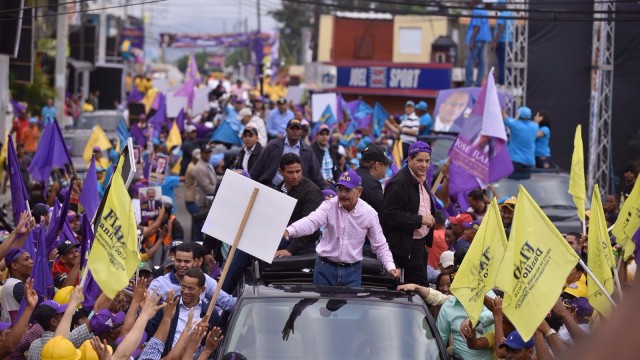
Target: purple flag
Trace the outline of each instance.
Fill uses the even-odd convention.
[[[73,164],[67,147],[62,136],[58,123],[55,120],[46,126],[41,140],[28,169],[34,180],[39,182],[48,180],[53,168],[64,168],[64,164]]]
[[[175,92],[173,96],[176,97],[187,97],[188,99],[188,106],[190,107],[192,106],[195,95],[195,87],[197,83],[196,81],[192,79],[188,79],[183,83],[182,87]]]
[[[184,132],[184,128],[185,116],[184,109],[181,109],[177,115],[175,120],[180,133],[182,133]]]
[[[101,289],[97,283],[94,279],[90,270],[88,270],[87,277],[85,281],[83,292],[85,298],[82,304],[83,308],[88,311],[92,310],[95,304],[95,302],[101,293]]]
[[[631,239],[635,244],[634,255],[637,260],[639,255],[640,257],[640,228],[638,228],[634,234]]]
[[[142,130],[137,123],[132,125],[130,129],[130,133],[133,139],[135,140],[136,144],[142,146],[142,147],[146,146],[147,140],[147,139]]]
[[[478,99],[457,138],[454,142],[449,152],[450,163],[450,193],[454,195],[461,192],[477,188],[505,177],[513,172],[513,166],[506,145],[507,139],[497,92],[493,78],[493,70],[491,70],[487,81],[480,94]]]
[[[153,124],[154,132],[158,134],[161,132],[162,126],[164,124],[167,122],[166,111],[166,98],[164,94],[158,93],[155,98],[158,102],[157,104],[156,113],[148,120],[148,124]]]
[[[91,163],[87,171],[82,192],[80,195],[79,202],[84,208],[85,213],[89,216],[92,220],[100,202],[98,191],[97,173],[96,172],[95,158],[92,156]]]
[[[65,224],[68,226],[66,219],[69,210],[70,204],[70,199],[71,191],[67,191],[64,202],[61,207],[58,204],[58,209],[56,209],[56,203],[54,203],[54,213],[51,220],[47,235],[47,241],[46,241],[48,252],[49,253],[55,248],[64,240],[68,239],[66,238],[62,239],[62,236],[59,236]],[[69,238],[69,240],[76,242],[75,237]]]
[[[13,99],[11,99],[11,101],[13,112],[15,117],[18,117],[21,113],[25,111],[26,107],[18,102],[17,100]]]
[[[20,218],[20,214],[26,210],[29,197],[24,184],[12,136],[8,136],[8,167],[9,171],[12,205],[14,224],[18,224]]]
[[[135,84],[132,86],[132,90],[129,95],[127,101],[129,103],[137,103],[142,101],[144,97],[144,94],[138,90],[138,88]]]
[[[197,67],[197,63],[195,58],[193,54],[190,54],[188,60],[187,68],[185,73],[186,77],[186,80],[192,80],[196,83],[200,83],[200,74]]]
[[[37,239],[38,246],[31,274],[31,276],[34,280],[34,289],[38,294],[40,296],[47,299],[52,299],[54,295],[54,285],[48,260],[49,254],[47,251],[46,241],[47,229],[43,226],[42,226],[35,230]]]

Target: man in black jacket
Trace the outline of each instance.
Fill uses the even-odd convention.
[[[430,165],[431,149],[429,145],[418,140],[408,148],[408,166],[400,170],[389,182],[385,190],[382,210],[380,214],[382,228],[397,266],[404,269],[404,279],[406,283],[416,283],[424,286],[428,286],[425,267],[426,251],[425,246],[431,246],[433,242],[433,232],[431,228],[435,225],[435,218],[431,215],[434,210],[434,198],[426,181],[427,172]]]
[[[283,155],[281,161],[279,170],[284,179],[283,183],[276,189],[298,200],[288,223],[289,225],[300,219],[305,217],[318,208],[324,199],[322,192],[312,181],[302,176],[301,160],[297,155],[291,153]],[[275,256],[279,257],[295,255],[299,253],[315,249],[316,242],[320,237],[320,232],[319,230],[312,234],[296,238],[290,238],[287,245],[285,241],[286,248],[277,251]]]
[[[393,163],[386,155],[384,149],[376,144],[369,145],[361,152],[362,156],[359,163],[360,167],[356,171],[358,175],[362,178],[362,195],[359,197],[373,207],[376,212],[380,213],[382,209],[384,192],[380,180],[385,177],[388,167]]]
[[[335,183],[340,175],[341,172],[338,166],[338,160],[334,152],[329,143],[330,137],[330,128],[325,124],[321,124],[316,131],[316,140],[310,145],[318,161],[321,175],[324,180],[326,187],[333,188]]]
[[[262,151],[262,145],[258,141],[258,133],[256,128],[248,126],[243,130],[242,139],[244,146],[240,151],[237,158],[236,163],[236,169],[242,169],[247,171],[250,171],[257,160]]]
[[[275,187],[283,181],[282,177],[277,171],[281,157],[286,153],[294,153],[301,157],[303,176],[311,180],[322,189],[324,188],[324,181],[321,176],[318,162],[312,152],[310,147],[300,140],[302,126],[299,120],[293,119],[287,124],[286,135],[284,138],[276,139],[269,142],[262,152],[250,173],[252,179],[268,186]]]
[[[287,225],[289,225],[298,220],[305,217],[318,208],[324,200],[322,192],[313,182],[302,175],[302,166],[300,157],[292,153],[288,153],[283,155],[280,161],[279,171],[283,178],[283,182],[275,186],[277,190],[297,199],[293,212]],[[315,249],[316,242],[320,237],[320,231],[317,231],[310,235],[282,241],[275,256],[280,257],[293,255],[307,251],[311,251]],[[222,287],[225,292],[232,293],[235,289],[239,277],[243,272],[252,262],[252,256],[238,249],[234,256]]]

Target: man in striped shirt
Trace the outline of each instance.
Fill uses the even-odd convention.
[[[402,119],[400,126],[400,139],[402,143],[403,151],[403,155],[406,159],[410,145],[416,142],[420,128],[420,120],[415,113],[415,105],[413,101],[410,100],[405,103],[405,114]]]
[[[363,252],[365,237],[369,239],[372,249],[383,264],[384,268],[395,277],[400,277],[400,272],[396,267],[387,242],[382,232],[377,214],[369,204],[359,199],[362,189],[360,176],[353,170],[348,170],[340,175],[337,185],[338,196],[324,202],[312,213],[287,227],[284,234],[285,238],[302,236],[311,234],[321,227],[325,229],[316,250],[318,256],[315,265],[313,279],[315,285],[348,286],[357,287],[361,285],[361,275]]]

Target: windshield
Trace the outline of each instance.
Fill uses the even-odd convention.
[[[536,176],[535,174],[528,179],[515,180],[508,178],[502,179],[494,186],[499,198],[509,197],[518,195],[518,185],[521,183],[541,208],[550,207],[562,207],[575,208],[572,196],[568,193],[569,183],[569,176]]]
[[[224,353],[235,351],[244,355],[249,359],[328,359],[335,360],[346,359],[439,359],[438,345],[428,324],[424,308],[420,306],[393,304],[384,302],[355,299],[321,299],[317,298],[301,299],[269,299],[244,300],[235,321],[226,336]]]

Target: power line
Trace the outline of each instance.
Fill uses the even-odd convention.
[[[567,13],[562,13],[555,11],[545,11],[549,16],[545,17],[541,16],[515,16],[493,15],[472,15],[476,18],[499,19],[525,20],[534,21],[575,22],[590,22],[603,21],[626,22],[640,22],[640,17],[615,17],[611,16],[592,18],[594,17],[572,17],[577,11],[570,11]],[[469,18],[471,14],[457,14],[446,11],[434,11],[426,8],[424,11],[384,9],[386,10],[374,9],[369,10],[375,12],[387,13],[395,15],[425,15],[438,16],[450,18]],[[340,10],[364,12],[362,8],[351,5],[345,5],[323,3],[322,7]],[[284,0],[282,1],[295,4],[303,4],[314,5],[317,3],[312,0]],[[391,3],[388,1],[382,1],[362,0],[374,3]],[[636,11],[618,13],[622,15],[636,14]],[[419,5],[427,7],[424,2]],[[520,11],[525,12],[524,10],[516,10],[516,12]],[[391,2],[394,4],[401,4],[396,2]],[[413,4],[406,2],[402,4]]]
[[[164,2],[169,0],[150,0],[131,4],[121,5],[117,5],[106,7],[90,9],[64,12],[60,12],[45,14],[29,16],[17,17],[10,17],[0,18],[0,21],[13,21],[23,19],[29,19],[47,17],[79,13],[84,13],[96,11],[128,7],[147,4],[158,3]]]

